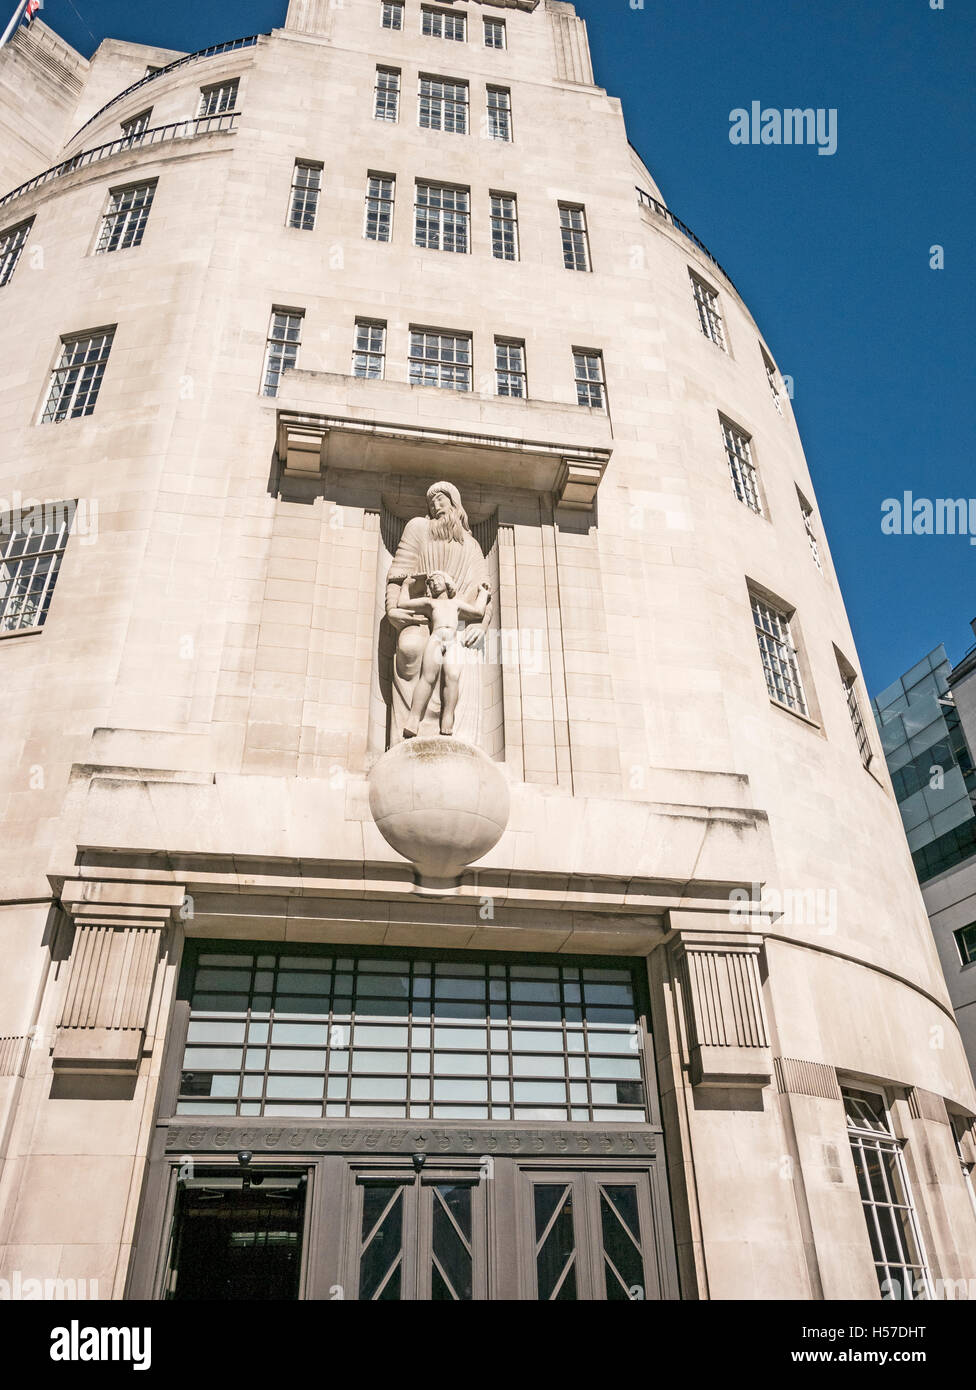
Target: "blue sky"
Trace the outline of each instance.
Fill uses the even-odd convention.
[[[971,55],[976,51],[976,7],[971,0],[944,0],[944,10],[932,10],[930,0],[648,0],[576,1],[588,22],[597,80],[624,103],[629,133],[674,211],[694,229],[733,276],[784,372],[795,378],[794,406],[870,692],[878,692],[942,640],[955,660],[973,643],[969,622],[976,614],[976,549],[964,536],[882,535],[882,501],[908,490],[920,498],[976,497],[973,439],[973,318],[976,308],[972,231],[976,218],[976,98]],[[224,39],[267,30],[283,22],[286,0],[166,0],[46,0],[44,19],[87,55],[104,35],[192,51]],[[729,142],[729,113],[755,101],[772,108],[835,108],[839,148],[831,157],[804,146],[735,146]],[[945,269],[930,269],[931,246],[944,246]]]

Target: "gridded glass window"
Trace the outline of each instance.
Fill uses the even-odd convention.
[[[506,48],[506,25],[504,20],[484,18],[484,43],[487,48],[502,50]]]
[[[492,254],[494,258],[515,261],[519,260],[517,201],[514,195],[491,193],[491,232]]]
[[[0,287],[7,285],[11,279],[25,245],[34,221],[33,217],[0,233]]]
[[[384,322],[362,319],[357,319],[356,324],[353,357],[353,376],[365,379],[383,379],[385,364],[386,326]]]
[[[894,1135],[884,1099],[878,1094],[844,1088],[843,1093],[848,1131],[878,1279],[882,1297],[924,1300],[929,1297],[929,1278],[904,1164],[901,1144]]]
[[[340,956],[327,950],[260,949],[237,943],[225,951],[208,942],[190,953],[185,981],[191,1008],[177,1113],[435,1119],[643,1123],[648,1119],[643,1070],[644,1026],[631,969],[583,962],[543,964],[467,957],[462,961],[407,954],[395,959],[358,952]]]
[[[718,293],[689,271],[702,334],[723,350],[727,351],[723,322],[718,303]]]
[[[377,175],[369,175],[367,187],[364,238],[380,242],[387,242],[391,241],[395,194],[395,178],[391,176]]]
[[[976,1148],[976,1122],[958,1114],[951,1114],[950,1117],[957,1154],[959,1159],[964,1182],[966,1186],[973,1206],[976,1212],[976,1187],[974,1187],[974,1173],[976,1166],[968,1160],[963,1145],[965,1141],[970,1149]],[[974,951],[976,951],[976,942],[974,942]]]
[[[262,391],[263,395],[273,397],[277,394],[283,372],[288,368],[297,366],[304,313],[299,311],[292,311],[275,308],[272,313],[266,351]]]
[[[45,622],[70,531],[76,504],[71,501],[36,508],[16,521],[10,516],[0,517],[0,632],[34,629]]]
[[[41,418],[42,422],[55,422],[87,416],[93,413],[113,342],[115,327],[111,327],[62,339],[60,354],[53,372],[49,392]]]
[[[590,260],[586,216],[584,207],[560,203],[559,206],[562,244],[565,268],[578,271],[590,271]]]
[[[955,932],[955,938],[960,955],[963,964],[976,964],[976,922]]]
[[[472,340],[470,335],[447,334],[413,329],[410,334],[409,380],[412,385],[436,386],[461,391],[470,391],[472,387]]]
[[[774,701],[804,715],[808,713],[806,700],[802,685],[797,652],[791,635],[790,620],[786,614],[753,594],[751,605],[768,693]]]
[[[149,108],[141,113],[120,123],[123,137],[130,138],[140,135],[148,130],[153,108]]]
[[[527,397],[527,384],[525,362],[525,346],[523,341],[496,338],[495,343],[496,369],[496,389],[499,396],[522,398]]]
[[[769,387],[775,409],[782,417],[784,413],[777,378],[776,369],[765,351],[761,350]]]
[[[489,138],[509,143],[512,139],[511,95],[509,89],[487,87],[487,133]]]
[[[458,253],[467,253],[469,249],[470,195],[468,190],[441,185],[418,182],[416,186],[415,225],[415,245],[422,247]]]
[[[468,83],[439,78],[421,76],[419,86],[419,123],[421,128],[458,133],[468,133]]]
[[[374,110],[374,119],[394,123],[398,122],[401,75],[399,70],[377,66],[376,75]]]
[[[600,409],[605,409],[606,400],[602,353],[576,349],[573,353],[578,405]]]
[[[840,674],[852,725],[861,759],[866,768],[870,765],[873,755],[866,727],[861,713],[857,690],[857,676],[852,670],[841,665]]]
[[[424,35],[464,42],[466,38],[466,17],[464,13],[422,7],[422,31]]]
[[[96,254],[107,253],[141,245],[156,189],[156,180],[147,182],[111,191],[108,211],[104,216],[95,250]]]
[[[806,500],[803,495],[798,493],[798,497],[805,530],[813,559],[819,570],[823,573],[823,566],[812,506]]]
[[[236,109],[239,87],[239,79],[235,79],[201,89],[201,100],[198,114],[200,117],[217,115]]]
[[[292,181],[288,225],[293,228],[312,231],[314,228],[322,182],[323,169],[321,165],[296,159]]]
[[[404,5],[397,0],[383,0],[382,7],[382,28],[392,30],[402,30],[404,21]]]
[[[727,457],[735,494],[738,499],[759,515],[764,515],[757,470],[753,461],[750,436],[727,420],[722,419],[722,428]]]

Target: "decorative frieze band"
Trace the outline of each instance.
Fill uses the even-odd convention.
[[[692,1083],[696,1085],[725,1086],[767,1085],[773,1075],[768,1030],[762,998],[759,966],[761,945],[750,935],[680,930],[675,949],[677,967],[684,997]]]
[[[218,1125],[170,1124],[165,1145],[168,1152],[280,1152],[411,1154],[419,1151],[431,1155],[508,1155],[526,1157],[655,1157],[658,1134],[654,1129],[535,1130],[469,1127],[453,1129],[423,1125],[277,1125],[260,1120],[250,1124]]]
[[[781,1093],[796,1094],[840,1101],[842,1097],[835,1070],[826,1064],[791,1058],[776,1057],[774,1063],[778,1089]]]

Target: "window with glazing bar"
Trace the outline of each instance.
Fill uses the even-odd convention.
[[[466,39],[466,17],[464,13],[445,10],[424,6],[422,10],[422,31],[423,35],[464,42]]]
[[[487,87],[487,133],[489,138],[505,142],[511,142],[512,138],[511,96],[510,90],[496,87]]]
[[[724,327],[719,305],[718,293],[692,272],[689,272],[701,330],[708,339],[723,350],[727,351]]]
[[[976,964],[976,922],[958,930],[954,935],[963,965]]]
[[[286,369],[296,367],[298,362],[304,311],[275,308],[272,312],[268,336],[262,382],[262,395],[273,397],[277,395],[282,375]]]
[[[415,225],[415,245],[422,247],[458,253],[469,252],[470,195],[468,190],[436,184],[418,182],[416,186]]]
[[[55,422],[87,416],[93,413],[113,343],[115,328],[111,327],[94,330],[62,339],[58,360],[53,370],[48,396],[41,417],[41,422]]]
[[[198,117],[204,117],[222,114],[236,109],[239,87],[239,79],[234,79],[226,82],[206,87],[201,90],[201,99]]]
[[[862,714],[857,689],[857,676],[855,670],[838,654],[838,666],[852,726],[861,760],[866,768],[870,765],[873,755],[867,730]]]
[[[468,129],[468,112],[469,96],[467,83],[443,78],[421,76],[419,83],[419,124],[421,128],[466,134]]]
[[[484,43],[487,48],[501,50],[506,48],[506,25],[504,20],[484,18]]]
[[[156,180],[111,191],[109,208],[103,217],[95,252],[101,254],[136,247],[141,244],[156,190]]]
[[[578,405],[605,410],[606,400],[603,360],[602,353],[581,349],[573,349],[574,365]]]
[[[767,689],[771,700],[803,715],[807,715],[808,709],[801,678],[798,654],[791,631],[791,616],[754,593],[750,598],[754,623]]]
[[[377,120],[393,123],[398,122],[401,75],[399,70],[377,66],[376,73],[374,116]]]
[[[590,260],[586,215],[584,206],[559,203],[562,244],[565,268],[577,271],[589,271],[591,267]]]
[[[410,333],[409,380],[412,385],[433,386],[465,392],[472,390],[472,340],[470,335],[412,329]]]
[[[386,338],[387,327],[385,322],[365,319],[356,319],[352,365],[354,377],[365,379],[382,379],[384,375]]]
[[[76,502],[46,503],[19,517],[13,514],[0,516],[0,632],[31,630],[43,625],[46,619],[76,510]]]
[[[382,7],[382,28],[399,31],[403,29],[404,19],[404,4],[397,0],[383,0]]]
[[[527,397],[527,384],[525,360],[525,345],[523,341],[499,338],[495,338],[496,369],[496,391],[499,396],[522,398]]]
[[[364,232],[365,239],[381,242],[391,241],[395,194],[395,178],[389,175],[369,174],[367,187]]]
[[[797,489],[799,503],[805,531],[813,560],[819,570],[823,574],[823,565],[812,506]]]
[[[288,224],[292,228],[310,231],[314,229],[322,183],[323,168],[321,164],[297,159],[294,168],[289,209]]]
[[[152,112],[152,108],[148,108],[139,114],[127,120],[121,122],[121,129],[123,137],[130,138],[140,135],[149,128]]]
[[[761,349],[762,356],[772,400],[776,410],[782,417],[784,413],[778,382],[776,369],[765,351]]]
[[[10,281],[16,268],[33,225],[34,218],[32,217],[0,233],[0,287],[6,286]]]
[[[494,258],[512,261],[518,261],[519,255],[517,201],[514,195],[493,192],[490,196],[491,214],[491,234],[492,254]]]
[[[757,470],[753,459],[751,437],[728,420],[722,419],[722,430],[729,469],[736,497],[758,515],[764,514]]]

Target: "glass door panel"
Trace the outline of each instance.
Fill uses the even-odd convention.
[[[484,1198],[478,1178],[469,1174],[433,1173],[422,1175],[357,1176],[356,1185],[360,1194],[357,1226],[357,1298],[366,1301],[471,1301],[487,1297],[487,1249]]]

